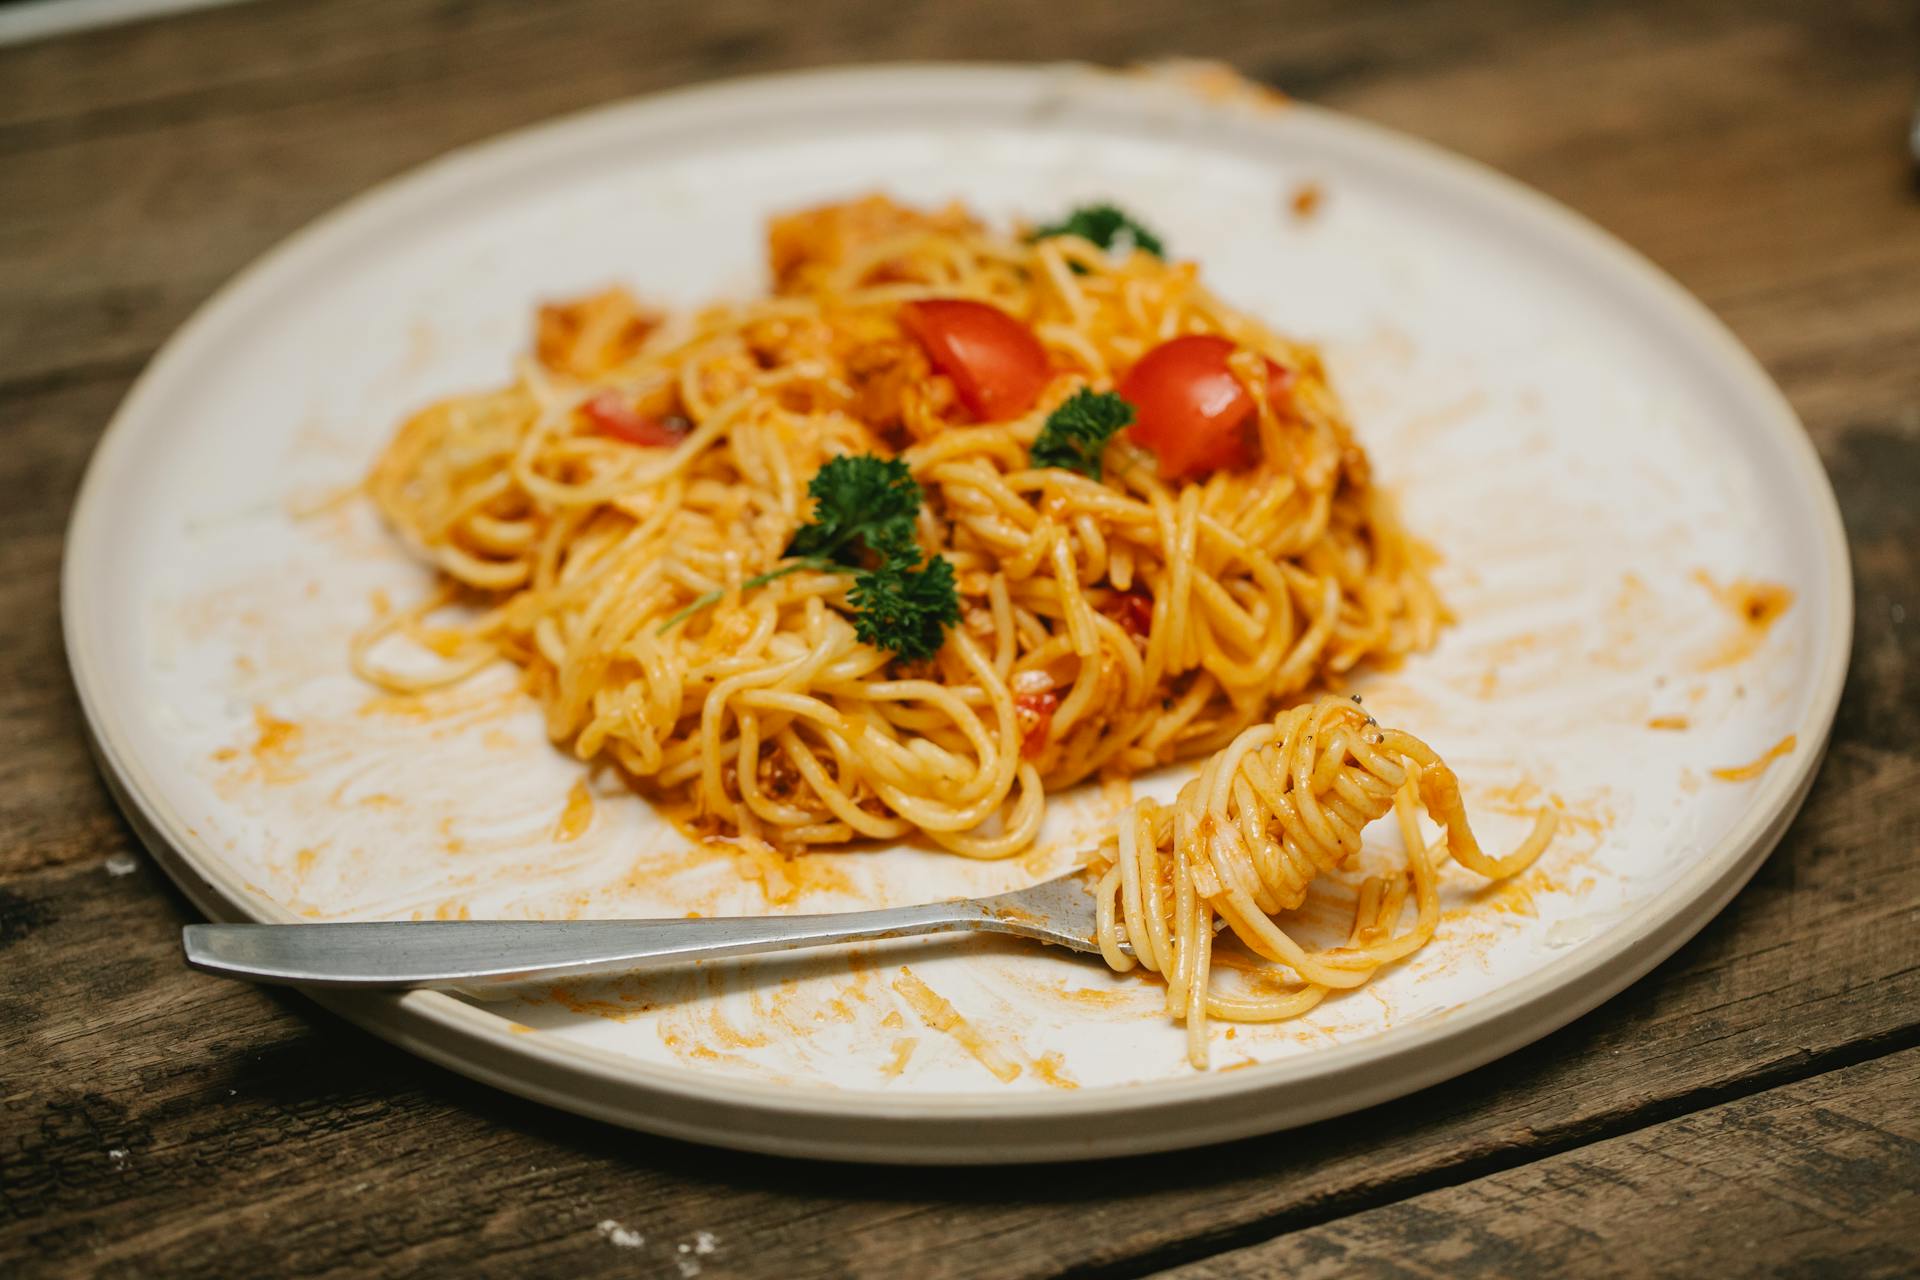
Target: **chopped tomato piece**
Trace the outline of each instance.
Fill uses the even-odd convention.
[[[1150,633],[1153,613],[1153,598],[1142,590],[1133,590],[1115,595],[1109,602],[1105,611],[1129,634],[1138,637],[1145,637]]]
[[[1045,748],[1054,714],[1061,702],[1056,693],[1048,692],[1025,692],[1016,694],[1014,700],[1017,711],[1017,722],[1024,727],[1021,752],[1023,757],[1031,759],[1038,756]]]
[[[951,380],[962,402],[981,421],[1005,421],[1029,410],[1053,376],[1044,347],[1025,324],[997,308],[975,300],[937,299],[906,303],[900,310],[901,325],[922,345],[935,368]]]
[[[638,412],[615,391],[602,391],[584,404],[583,411],[598,432],[639,446],[656,447],[677,444],[686,432],[655,418]]]
[[[1138,418],[1128,432],[1132,440],[1155,453],[1163,478],[1177,479],[1250,464],[1255,459],[1255,402],[1228,363],[1237,345],[1218,335],[1191,334],[1172,339],[1148,351],[1127,373],[1117,390],[1135,407]],[[1268,359],[1268,396],[1273,400],[1290,392],[1292,373]]]

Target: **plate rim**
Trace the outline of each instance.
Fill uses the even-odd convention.
[[[1555,1030],[1616,994],[1672,953],[1724,907],[1783,836],[1816,776],[1840,698],[1851,650],[1853,587],[1848,545],[1832,485],[1796,412],[1756,360],[1705,305],[1643,256],[1574,210],[1490,167],[1421,139],[1323,108],[1291,103],[1279,109],[1346,145],[1376,151],[1456,186],[1478,189],[1627,287],[1711,354],[1722,377],[1764,408],[1743,429],[1773,435],[1814,513],[1831,601],[1826,617],[1814,619],[1810,721],[1798,731],[1804,749],[1761,781],[1744,816],[1682,875],[1626,919],[1484,998],[1341,1046],[1235,1071],[1040,1093],[933,1092],[904,1095],[870,1089],[798,1088],[654,1064],[540,1032],[515,1032],[509,1019],[441,992],[305,994],[413,1053],[522,1096],[630,1127],[739,1149],[893,1163],[992,1163],[1131,1154],[1193,1146],[1304,1124],[1395,1098],[1472,1069]],[[1142,100],[1194,122],[1231,114],[1254,127],[1274,108],[1219,100],[1169,82],[1077,63],[903,62],[728,78],[606,104],[476,141],[390,177],[312,220],[241,269],[170,335],[129,389],[93,450],[66,529],[61,580],[62,635],[91,745],[112,793],[150,853],[199,910],[216,919],[295,919],[239,882],[170,805],[135,760],[89,639],[101,630],[89,589],[110,543],[111,495],[151,403],[198,360],[219,324],[274,295],[277,283],[409,208],[514,169],[558,140],[574,144],[687,116],[713,116],[776,97],[791,112],[796,101],[841,95],[872,100],[994,96],[1040,108],[1059,95]],[[1087,1123],[1124,1114],[1137,1123],[1103,1127]]]

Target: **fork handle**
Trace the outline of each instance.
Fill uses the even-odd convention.
[[[348,922],[297,924],[193,924],[182,929],[186,962],[204,972],[261,983],[340,988],[404,988],[466,986],[607,976],[681,962],[959,930],[1023,932],[973,901],[961,901],[835,914],[649,920]]]

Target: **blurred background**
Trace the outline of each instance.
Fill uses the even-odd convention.
[[[1412,132],[1496,165],[1586,213],[1655,259],[1710,302],[1751,346],[1790,362],[1801,412],[1822,412],[1825,375],[1910,335],[1904,299],[1878,286],[1920,272],[1912,244],[1908,138],[1920,69],[1920,7],[1911,0],[1630,0],[1438,0],[1384,5],[1312,0],[1275,4],[986,0],[926,5],[870,0],[660,2],[463,0],[242,0],[17,0],[0,5],[0,136],[5,139],[6,236],[0,243],[0,348],[24,353],[24,373],[57,368],[83,349],[89,362],[129,362],[151,351],[221,279],[314,216],[375,182],[464,143],[571,110],[698,80],[798,67],[902,59],[1083,59],[1111,65],[1178,55],[1219,60],[1284,92]],[[1756,306],[1759,274],[1769,294],[1838,279],[1794,307]],[[1864,373],[1891,394],[1908,372],[1889,359]],[[1842,307],[1850,318],[1840,350],[1833,318]],[[157,19],[109,22],[148,10],[173,10]]]

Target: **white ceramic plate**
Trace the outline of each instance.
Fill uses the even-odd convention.
[[[1226,297],[1323,346],[1379,472],[1447,558],[1441,583],[1461,620],[1432,654],[1362,684],[1376,713],[1431,740],[1462,774],[1484,839],[1508,844],[1542,794],[1560,799],[1572,821],[1539,867],[1508,887],[1452,877],[1440,936],[1411,962],[1292,1024],[1213,1029],[1214,1072],[1193,1072],[1152,986],[1063,954],[973,938],[725,966],[481,1003],[442,993],[328,999],[337,1010],[422,1055],[514,1091],[625,1125],[744,1148],[870,1160],[940,1162],[1049,1159],[1173,1148],[1298,1125],[1408,1092],[1490,1060],[1590,1009],[1668,955],[1726,902],[1775,843],[1813,776],[1844,675],[1851,609],[1845,546],[1831,491],[1794,414],[1708,313],[1644,262],[1575,216],[1488,171],[1362,124],[1193,76],[1120,76],[1079,68],[916,67],[808,74],[701,88],[594,112],[452,155],[327,216],[245,273],[175,336],[128,397],[95,456],[70,532],[63,601],[70,658],[105,770],[161,863],[210,916],[260,919],[661,914],[842,909],[1012,888],[1064,865],[1119,801],[1097,790],[1061,798],[1034,854],[994,866],[907,850],[756,860],[692,849],[618,782],[553,749],[503,671],[421,704],[378,700],[346,672],[346,644],[379,593],[409,599],[428,585],[361,501],[320,501],[359,477],[399,417],[432,397],[505,379],[539,300],[624,281],[652,300],[682,303],[759,288],[761,231],[769,213],[878,188],[918,202],[960,198],[993,217],[1051,215],[1092,196],[1117,198],[1203,266]],[[1005,1085],[904,1005],[890,983],[906,964],[1023,1066]],[[1752,640],[1705,580],[1779,582],[1796,595],[1785,618]],[[1708,771],[1752,760],[1789,733],[1798,744],[1752,782],[1721,782]],[[1304,183],[1324,194],[1311,218],[1291,210]]]

